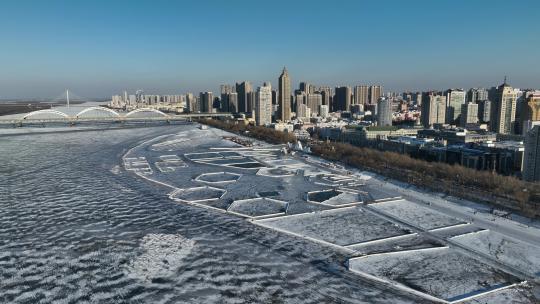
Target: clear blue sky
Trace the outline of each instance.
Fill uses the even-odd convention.
[[[508,75],[511,84],[517,87],[540,87],[540,1],[459,0],[341,1],[290,0],[255,1],[228,0],[218,1],[149,1],[112,1],[0,0],[0,98],[49,97],[60,95],[63,89],[69,88],[80,96],[91,97],[108,96],[126,89],[132,91],[138,88],[154,93],[179,93],[206,90],[218,91],[219,84],[250,79],[256,86],[269,79],[275,87],[282,66],[287,65],[295,87],[299,81],[328,85],[369,83],[381,83],[389,90],[416,90],[495,85],[501,82],[504,75]]]

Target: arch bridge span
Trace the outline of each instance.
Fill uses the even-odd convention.
[[[159,110],[151,108],[138,108],[126,113],[118,112],[109,108],[101,106],[93,106],[84,109],[74,114],[69,114],[59,109],[47,109],[34,111],[14,118],[12,117],[4,119],[0,115],[0,124],[44,123],[51,122],[65,122],[74,123],[88,121],[109,121],[113,122],[130,121],[166,121],[189,120],[193,118],[218,117],[232,117],[232,113],[202,113],[176,114],[168,114]]]

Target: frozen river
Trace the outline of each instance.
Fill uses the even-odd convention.
[[[451,214],[395,196],[402,194],[379,180],[339,175],[299,158],[279,156],[279,147],[266,145],[245,149],[220,137],[226,133],[215,129],[203,130],[187,124],[162,127],[0,136],[0,303],[415,303],[442,300],[457,301],[486,292],[485,296],[474,297],[470,303],[533,303],[537,300],[522,274],[528,278],[540,275],[540,257],[533,245],[513,239],[521,254],[518,262],[506,237],[467,222],[457,206]],[[497,257],[490,258],[492,246],[497,243]],[[479,254],[467,250],[469,244],[473,244]],[[367,200],[376,202],[368,206],[361,204]],[[516,273],[505,271],[515,266]]]
[[[346,257],[328,248],[293,238],[255,226],[240,218],[188,205],[172,203],[163,189],[138,178],[121,168],[123,153],[141,142],[158,136],[183,131],[188,125],[158,128],[81,132],[5,137],[0,137],[0,303],[227,303],[300,303],[320,303],[342,301],[346,303],[385,303],[416,302],[417,298],[398,292],[389,293],[344,271]],[[168,248],[177,246],[172,253]]]

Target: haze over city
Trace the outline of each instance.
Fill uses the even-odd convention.
[[[147,92],[170,94],[183,92],[218,91],[219,84],[247,80],[257,83],[268,81],[274,82],[283,66],[289,67],[294,88],[301,81],[332,86],[379,83],[388,91],[443,89],[455,87],[489,87],[500,83],[506,74],[516,88],[538,87],[540,82],[538,52],[540,45],[539,25],[540,3],[534,0],[513,2],[501,1],[276,1],[269,2],[249,1],[181,1],[89,1],[55,1],[2,1],[0,12],[0,36],[2,40],[0,51],[0,98],[52,98],[68,88],[87,98],[107,97],[122,90],[143,89]]]

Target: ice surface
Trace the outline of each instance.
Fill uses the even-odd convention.
[[[412,235],[399,236],[399,237],[358,244],[359,245],[348,246],[348,248],[357,251],[362,254],[372,254],[390,252],[402,251],[416,249],[421,249],[439,247],[443,247],[446,245],[441,242],[418,234],[410,234]]]
[[[431,229],[449,226],[464,223],[464,221],[459,219],[454,218],[433,210],[425,206],[405,200],[393,200],[395,201],[390,201],[371,204],[370,206],[399,218],[407,222],[413,223],[425,229]]]
[[[236,201],[227,209],[230,211],[245,215],[251,217],[255,217],[280,213],[284,214],[287,208],[288,203],[281,201],[273,199],[265,198],[255,198],[253,199],[249,199]]]
[[[320,239],[335,244],[343,246],[377,239],[400,235],[409,233],[409,231],[359,208],[343,208],[341,209],[324,211],[306,214],[260,221],[264,226],[272,227],[317,239]]]
[[[195,246],[195,242],[180,235],[160,234],[150,234],[143,237],[141,241],[141,248],[142,254],[137,257],[127,265],[126,270],[129,276],[149,282],[157,278],[168,277],[174,275],[175,271],[182,265],[185,256],[191,253]]]
[[[368,273],[375,276],[396,282],[408,287],[442,299],[457,299],[462,296],[517,282],[515,278],[507,274],[492,268],[453,249],[443,247],[435,248],[370,255],[349,260],[350,269]]]
[[[199,175],[195,180],[207,183],[217,183],[215,184],[226,183],[235,182],[243,175],[234,173],[226,172],[217,172],[215,173],[207,173]]]
[[[226,191],[222,189],[211,187],[206,186],[204,187],[198,187],[182,189],[179,189],[175,191],[170,195],[171,199],[184,202],[192,202],[207,201],[216,200],[222,197]]]
[[[517,268],[522,271],[540,276],[540,248],[500,234],[492,231],[486,230],[453,237],[452,240],[478,251],[489,255],[500,261]]]

